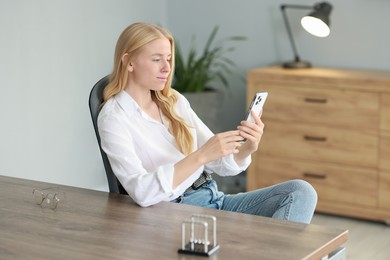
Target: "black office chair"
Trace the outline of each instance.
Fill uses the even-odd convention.
[[[116,177],[113,172],[106,154],[102,149],[101,144],[100,136],[98,131],[97,120],[100,109],[100,105],[102,104],[103,98],[103,92],[104,88],[108,85],[109,80],[109,76],[105,76],[96,83],[93,87],[90,93],[89,100],[89,107],[94,128],[102,158],[108,181],[109,191],[113,193],[128,194]]]

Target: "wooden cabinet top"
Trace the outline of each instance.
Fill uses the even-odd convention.
[[[356,89],[365,91],[382,92],[390,92],[390,71],[370,70],[356,70],[348,69],[326,68],[317,67],[304,69],[286,69],[279,66],[273,66],[271,67],[255,68],[248,71],[248,79],[250,84],[254,84],[264,82],[278,82],[282,84],[298,83],[302,85],[311,85],[341,88]]]

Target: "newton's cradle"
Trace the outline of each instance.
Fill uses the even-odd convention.
[[[182,223],[182,242],[181,247],[177,252],[184,254],[193,254],[198,255],[209,256],[216,252],[219,248],[219,245],[217,244],[216,231],[216,218],[215,216],[199,214],[193,214],[190,219],[184,220]]]

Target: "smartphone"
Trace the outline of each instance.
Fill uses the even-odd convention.
[[[262,109],[265,102],[267,98],[268,94],[268,92],[260,92],[256,93],[248,109],[246,120],[251,122],[254,123],[254,121],[251,114],[251,111],[253,111],[258,115]]]

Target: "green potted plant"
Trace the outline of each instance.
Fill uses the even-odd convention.
[[[185,57],[178,43],[176,43],[175,58],[175,68],[173,86],[176,90],[182,93],[193,92],[202,92],[212,89],[211,82],[219,81],[224,87],[230,87],[226,76],[232,74],[232,70],[235,66],[234,62],[225,56],[226,54],[235,50],[233,46],[227,48],[224,44],[235,41],[241,41],[247,39],[243,36],[234,36],[225,38],[213,45],[218,30],[218,26],[215,26],[210,35],[205,45],[201,54],[199,55],[196,48],[194,38],[193,39],[191,47],[187,57]]]
[[[212,131],[217,132],[221,131],[221,125],[219,113],[221,108],[224,96],[223,92],[217,90],[212,84],[222,83],[222,87],[229,88],[228,76],[234,74],[236,64],[225,55],[235,50],[234,46],[225,46],[229,42],[243,41],[247,38],[243,36],[235,36],[224,38],[218,42],[214,43],[215,38],[218,31],[218,26],[215,26],[207,40],[203,49],[199,54],[195,45],[194,36],[192,39],[192,44],[189,52],[187,56],[184,55],[178,43],[176,41],[175,58],[175,69],[172,87],[184,95],[189,101],[193,109]]]

